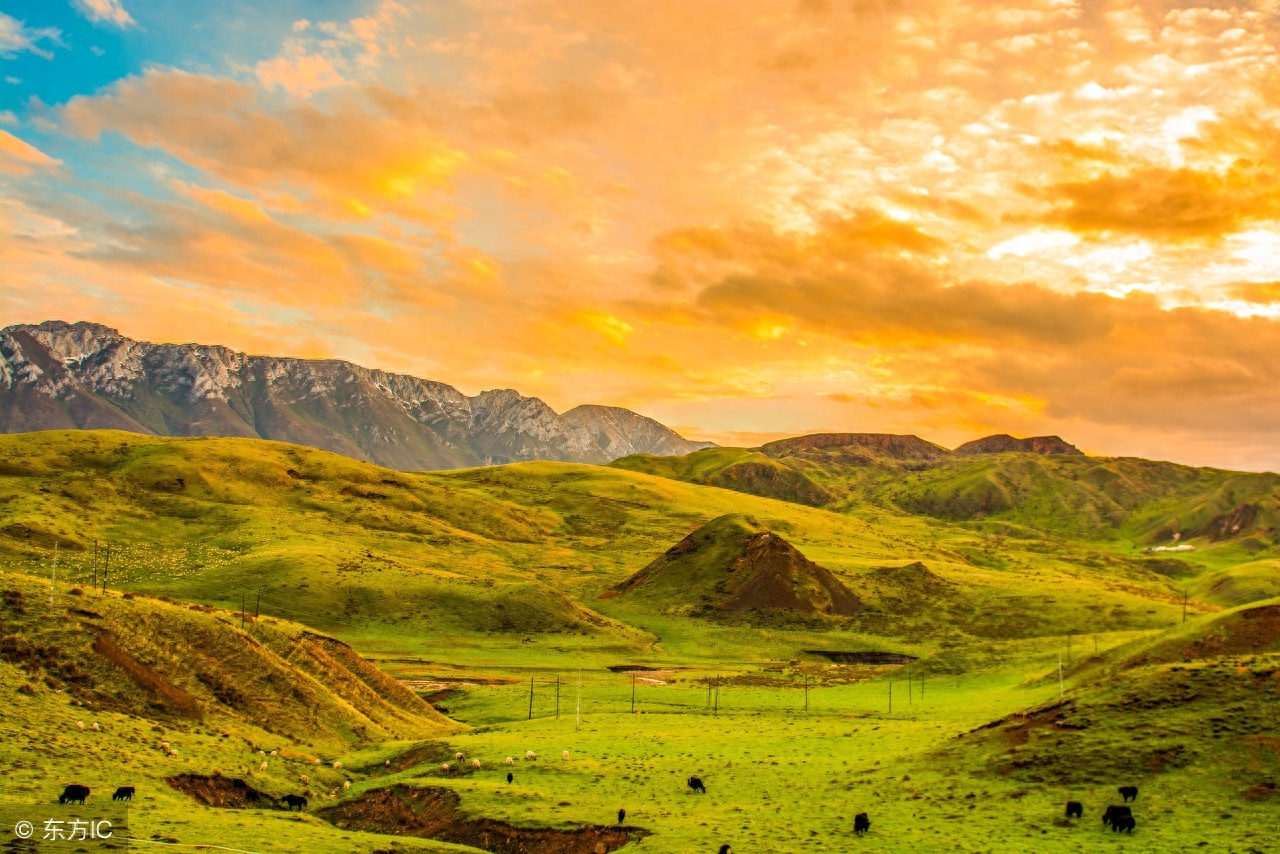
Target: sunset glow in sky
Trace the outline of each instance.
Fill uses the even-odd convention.
[[[340,358],[448,382],[467,392],[510,386],[562,410],[586,402],[627,406],[695,437],[748,446],[782,435],[821,431],[911,432],[948,446],[992,432],[1060,435],[1092,453],[1136,455],[1249,469],[1280,469],[1280,3],[835,0],[465,0],[267,3],[153,0],[0,0],[0,325],[53,319],[101,321],[141,340],[219,343],[261,354]]]

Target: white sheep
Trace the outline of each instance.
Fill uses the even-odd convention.
[[[351,785],[350,781],[346,780],[344,780],[343,785],[342,787],[344,791],[350,789]]]
[[[570,753],[566,750],[562,750],[562,760],[567,761],[570,759]]]
[[[100,731],[100,727],[98,723],[94,722],[93,724],[92,722],[92,727],[95,732]]]
[[[389,760],[385,760],[387,761],[384,761],[384,766],[386,767],[390,767],[391,764]]]
[[[456,760],[460,761],[464,759],[464,754],[461,752],[456,752],[455,755],[455,760]]]
[[[260,749],[257,752],[259,756],[265,756],[267,755],[265,751]]]
[[[341,769],[342,765],[341,761],[334,761],[332,764],[333,770],[337,770]]]
[[[76,724],[77,728],[82,732],[85,728],[83,721],[77,721]]]
[[[525,755],[525,760],[536,760],[536,754],[533,750],[528,750]]]
[[[259,771],[266,771],[268,767],[268,763],[264,760],[260,765]]]
[[[177,750],[175,749],[171,749],[168,755],[171,756],[175,757],[179,755]]]
[[[475,769],[481,769],[481,761],[478,759],[472,759],[471,766]]]
[[[317,765],[321,765],[321,761],[318,757],[313,760],[313,764]]]
[[[278,755],[278,750],[274,750],[269,753],[269,756],[274,757]]]
[[[300,775],[299,779],[301,783],[305,785],[310,783],[310,779],[308,775]]]
[[[451,769],[448,763],[442,763],[441,768],[442,772],[449,772]]]
[[[515,765],[514,757],[508,756],[505,760],[505,765]]]
[[[170,748],[170,744],[166,741],[161,743],[161,747],[163,752],[168,752]]]

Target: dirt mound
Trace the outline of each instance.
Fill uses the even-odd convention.
[[[339,828],[346,830],[412,836],[465,845],[500,854],[606,854],[624,846],[633,835],[644,835],[644,831],[628,827],[583,826],[572,830],[520,827],[499,820],[467,817],[459,811],[460,797],[450,789],[422,788],[399,784],[388,789],[373,790],[353,799],[318,811],[317,815]]]
[[[791,612],[804,615],[856,616],[862,609],[861,600],[827,569],[814,563],[781,536],[767,530],[751,517],[732,515],[717,518],[692,533],[646,567],[606,593],[658,600],[664,607],[693,606],[706,611],[735,612]]]
[[[1045,455],[1084,455],[1079,449],[1057,436],[1044,436],[1021,439],[1005,434],[997,434],[965,443],[955,449],[956,454],[993,454],[1011,452],[1021,452]]]
[[[175,789],[186,794],[202,805],[223,808],[273,808],[277,806],[276,799],[265,793],[255,789],[240,778],[228,778],[216,775],[183,774],[165,778],[166,783]]]
[[[892,586],[906,592],[930,596],[942,595],[951,591],[956,586],[927,569],[926,565],[918,561],[899,567],[877,567],[867,574],[868,579],[880,585]]]

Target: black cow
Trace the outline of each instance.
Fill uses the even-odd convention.
[[[1066,818],[1080,818],[1083,814],[1083,808],[1081,803],[1076,801],[1068,801],[1066,805]]]
[[[508,772],[506,776],[506,779],[508,784],[512,783],[514,778],[513,773],[509,772]]]
[[[287,810],[292,810],[295,806],[300,813],[306,807],[308,802],[306,797],[299,795],[290,794],[283,796],[282,800],[285,804]]]
[[[1136,825],[1135,819],[1132,815],[1116,816],[1112,821],[1112,832],[1121,832],[1132,833]]]
[[[78,803],[84,806],[85,800],[90,793],[90,789],[86,786],[76,784],[66,785],[63,792],[58,799],[60,804]]]
[[[1131,809],[1127,806],[1122,806],[1112,805],[1107,807],[1102,817],[1103,826],[1113,824],[1119,818],[1132,816]]]
[[[732,850],[730,844],[722,844],[718,850],[718,854],[732,854]]]
[[[115,801],[131,801],[136,789],[132,786],[121,786],[113,793],[112,800]]]
[[[855,815],[854,826],[854,831],[857,836],[870,830],[871,823],[867,814],[863,812]]]
[[[1122,795],[1123,801],[1127,803],[1132,800],[1136,800],[1138,793],[1137,787],[1131,786],[1118,787],[1118,793]]]
[[[706,789],[702,779],[696,776],[692,776],[688,778],[687,783],[688,788],[695,792],[706,793]]]
[[[617,815],[617,821],[618,825],[622,825],[625,820],[626,814],[625,808],[619,808]]]

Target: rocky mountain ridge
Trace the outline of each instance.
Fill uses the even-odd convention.
[[[133,340],[104,325],[50,321],[0,328],[0,433],[56,429],[116,429],[159,435],[213,435],[271,439],[312,446],[399,469],[441,469],[539,459],[602,464],[633,453],[679,456],[712,444],[690,441],[654,420],[622,408],[586,405],[558,414],[539,399],[509,389],[491,390],[470,397],[444,383],[358,366],[348,362],[253,356],[224,347],[189,344],[156,344]]]

